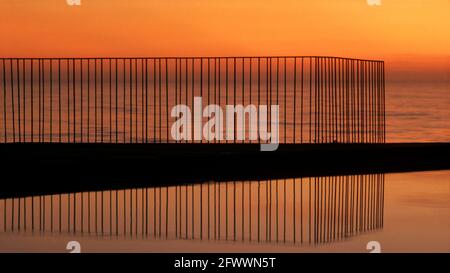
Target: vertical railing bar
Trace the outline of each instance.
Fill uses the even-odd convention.
[[[377,71],[378,77],[378,142],[381,143],[382,143],[382,126],[381,119],[382,107],[381,88],[381,63],[378,63],[377,67],[378,73]]]
[[[170,139],[169,132],[169,75],[168,64],[168,60],[166,57],[165,62],[165,75],[166,89],[166,104],[165,108],[166,112],[166,143],[168,143]]]
[[[272,108],[271,110],[272,102],[272,57],[266,57],[266,87],[265,93],[266,92],[267,118],[266,128],[267,134],[272,123]],[[274,128],[270,128],[271,132],[271,139],[275,133],[271,130]],[[268,137],[266,141],[270,141]]]
[[[382,75],[381,71],[382,67],[382,62],[378,63],[378,80],[379,80],[378,84],[379,108],[379,113],[378,111],[379,119],[378,117],[379,123],[379,142],[382,143],[383,141],[383,129],[382,131],[383,125],[382,121],[383,117],[382,115],[383,111],[383,107],[382,88]]]
[[[208,105],[212,104],[211,103],[210,94],[210,72],[211,74],[210,65],[210,59],[212,58],[207,58],[207,87],[208,101]],[[209,217],[209,182],[208,184],[208,239],[210,239],[210,235],[209,228],[210,224]],[[208,143],[212,142],[211,139],[210,134],[210,130],[208,130]],[[208,111],[208,117],[210,117],[211,111]],[[214,133],[217,134],[217,132]]]
[[[61,113],[61,61],[62,60],[58,59],[58,126],[58,140],[60,144],[62,141],[62,130],[61,125],[62,127],[62,123],[61,118],[62,120]],[[31,81],[31,86],[33,86],[33,81]]]
[[[341,135],[341,120],[342,112],[340,108],[341,106],[341,100],[340,85],[339,64],[340,59],[336,59],[335,61],[334,59],[334,80],[333,84],[334,84],[335,106],[335,134],[336,142],[338,143],[342,142]]]
[[[293,124],[294,122],[293,131],[293,142],[294,144],[297,143],[296,140],[296,110],[297,90],[297,58],[294,58],[294,73],[293,71],[294,77],[294,91],[293,89],[294,96],[293,101],[294,99],[293,116]],[[295,242],[295,227],[294,229],[294,244]],[[294,192],[294,197],[295,195],[295,190]],[[295,220],[294,222],[294,227],[295,225]],[[294,184],[295,186],[295,182],[294,180]],[[294,207],[295,209],[295,205],[294,203]]]
[[[322,94],[322,102],[323,108],[322,106],[323,111],[322,116],[323,118],[322,123],[323,133],[322,142],[325,143],[329,142],[329,127],[328,129],[329,123],[328,121],[329,117],[329,109],[328,98],[329,92],[328,94],[329,82],[329,60],[326,56],[324,59],[323,57],[323,86],[321,96]],[[325,227],[324,225],[322,232],[322,239],[325,240],[324,236],[325,234]],[[325,216],[323,216],[323,220],[326,225],[325,220]],[[325,188],[324,190],[324,191],[326,195]]]
[[[382,66],[382,93],[383,99],[382,97],[383,111],[383,143],[387,142],[386,141],[386,111],[385,94],[386,90],[385,89],[385,65],[383,61]],[[383,192],[384,190],[384,180],[383,182]],[[383,193],[383,200],[384,198],[384,191]],[[384,200],[383,201],[384,203]],[[383,208],[384,210],[384,207]]]
[[[189,102],[188,95],[188,60],[189,59],[185,58],[185,76],[185,104],[188,105],[188,100]],[[185,143],[189,142],[188,141],[188,136],[185,140]],[[186,227],[187,225],[187,219],[186,221]],[[187,132],[190,134],[191,134],[191,132]],[[186,233],[186,238],[187,236],[187,231]],[[187,192],[187,187],[186,190]]]
[[[251,106],[252,102],[252,58],[249,58],[249,103]],[[250,139],[249,143],[252,143],[252,140]],[[257,131],[258,130],[258,126],[256,126]]]
[[[330,67],[331,65],[331,91],[332,89],[331,95],[331,99],[332,103],[331,107],[332,115],[331,114],[332,122],[332,136],[333,134],[332,140],[333,144],[338,142],[337,129],[337,110],[336,112],[337,106],[337,100],[336,79],[336,61],[334,57],[333,59],[332,57]]]
[[[324,87],[325,83],[325,79],[324,72],[326,66],[324,58],[319,58],[319,72],[318,77],[319,75],[318,85],[319,83],[318,97],[319,125],[319,143],[324,143],[325,125],[325,109],[326,105],[324,104],[325,92]],[[318,237],[319,235],[319,241],[322,242],[322,226],[319,224]],[[322,192],[322,182],[319,179],[319,187]],[[323,223],[322,222],[322,215],[318,215],[319,219],[319,223]],[[320,199],[320,208],[322,205],[322,199]]]
[[[112,95],[113,91],[112,90],[112,59],[110,58],[108,59],[109,67],[109,142],[111,143],[113,142],[112,137],[113,130],[112,129]]]
[[[376,101],[377,95],[376,83],[377,79],[377,72],[376,67],[377,69],[377,63],[372,61],[371,66],[371,72],[372,82],[371,80],[372,86],[372,91],[371,95],[372,99],[372,109],[371,113],[372,123],[372,143],[377,143],[377,116],[376,118],[377,110],[377,103],[376,105],[377,99]]]
[[[366,76],[365,83],[366,87],[365,98],[365,107],[366,131],[366,142],[370,144],[370,120],[369,116],[370,112],[370,63],[366,61],[366,67],[365,78]],[[368,212],[370,218],[370,209]],[[369,224],[369,228],[370,230],[370,226]],[[370,187],[370,182],[369,185]]]
[[[330,116],[330,137],[331,143],[336,143],[337,141],[336,134],[336,130],[335,128],[336,124],[335,119],[336,115],[335,108],[336,102],[336,98],[334,80],[335,80],[334,73],[336,71],[334,68],[334,58],[330,58],[328,63],[329,69],[329,86],[330,92],[329,90]],[[328,231],[329,236],[329,240],[331,240],[332,233],[331,232],[331,226],[328,227],[330,228]],[[332,200],[332,197],[330,197],[330,200]],[[330,209],[331,211],[331,206]],[[331,224],[331,219],[330,222]]]
[[[357,142],[357,130],[356,126],[357,118],[357,107],[358,103],[357,101],[358,91],[357,89],[358,85],[358,81],[355,85],[355,62],[350,61],[350,68],[348,62],[346,59],[343,63],[343,68],[342,79],[343,83],[342,86],[344,95],[345,111],[344,125],[345,131],[345,143],[353,143]]]
[[[368,94],[367,99],[368,103],[367,107],[368,127],[368,142],[371,143],[372,141],[372,119],[371,115],[372,107],[372,63],[370,62],[367,63],[368,69],[368,78],[367,82],[368,86]]]
[[[344,114],[343,123],[344,123],[343,127],[345,132],[345,142],[350,144],[354,140],[350,138],[350,134],[348,122],[349,122],[349,117],[348,115],[349,113],[347,109],[347,103],[349,100],[348,93],[346,87],[346,78],[347,80],[346,71],[346,65],[347,61],[346,60],[342,60],[342,84],[343,102],[341,103],[345,104],[342,106]],[[357,79],[355,79],[355,75],[352,75],[353,82],[352,83],[353,91],[357,96],[358,92],[358,83]],[[355,62],[352,63],[352,68],[355,66]],[[354,132],[353,135],[357,135],[357,132]],[[356,65],[358,65],[357,61]],[[356,76],[358,76],[357,72]],[[355,72],[354,69],[353,72]]]
[[[80,61],[80,140],[82,144],[83,142],[83,102],[84,98],[83,93],[83,59],[78,60]],[[81,197],[83,197],[83,195],[81,192]]]
[[[319,113],[318,109],[319,103],[319,97],[318,99],[319,93],[319,86],[320,72],[319,74],[320,68],[320,59],[316,57],[315,62],[315,81],[314,108],[314,117],[315,123],[314,121],[315,126],[314,141],[316,143],[320,143],[319,138],[319,131],[320,127],[319,120]]]
[[[200,97],[203,97],[203,58],[200,58],[200,93]],[[203,137],[202,136],[202,132],[200,132],[200,143],[204,142],[202,141]],[[200,223],[200,233],[202,236],[202,224]],[[202,215],[200,212],[200,221],[201,223],[202,219]],[[202,191],[202,185],[200,185],[200,191]],[[200,207],[201,205],[201,200],[200,202]],[[201,199],[201,196],[200,197]],[[201,213],[201,210],[200,211]]]
[[[257,58],[258,64],[258,69],[257,71],[258,75],[257,80],[258,78],[258,107],[261,103],[260,102],[260,94],[261,90],[260,83],[261,85],[260,76],[260,57]],[[259,219],[258,221],[258,242],[259,240]],[[260,131],[260,125],[258,121],[258,127],[257,125],[258,131],[259,133]],[[258,143],[259,142],[262,140],[258,139]]]
[[[343,104],[346,105],[342,108],[345,109],[344,113],[345,117],[343,119],[343,129],[345,132],[344,137],[346,143],[352,143],[357,142],[357,130],[356,126],[357,118],[357,97],[358,93],[357,88],[358,87],[357,80],[355,83],[355,62],[351,61],[344,60],[342,64],[342,82]]]
[[[314,122],[313,120],[314,125],[313,132],[312,143],[320,143],[319,133],[320,127],[319,118],[319,92],[320,68],[320,58],[318,57],[314,57],[314,82],[313,80],[314,86],[313,90],[314,92],[311,96],[312,100],[315,102],[310,104],[313,109],[312,108],[311,114],[314,115]],[[314,231],[314,243],[316,240],[316,231]],[[313,182],[316,184],[316,181]],[[315,214],[314,217],[316,217]]]
[[[317,95],[316,99],[317,101],[316,105],[317,109],[316,108],[317,121],[318,125],[317,126],[317,143],[322,143],[322,112],[323,114],[322,105],[322,78],[323,80],[322,73],[322,58],[318,58],[317,63],[318,61],[317,81]]]
[[[360,69],[361,69],[360,73],[361,89],[360,98],[360,102],[361,112],[360,110],[361,118],[360,116],[361,122],[361,132],[360,136],[361,140],[360,139],[361,143],[364,143],[365,139],[365,119],[364,96],[364,92],[366,91],[365,87],[365,80],[366,80],[364,72],[365,65],[364,61],[361,61]]]
[[[182,103],[177,100],[179,100],[179,96],[181,96],[181,92],[180,94],[178,94],[178,90],[179,86],[178,81],[179,80],[178,75],[179,71],[178,70],[178,63],[179,59],[177,57],[175,60],[175,102],[177,115],[179,112],[179,104],[181,104]],[[177,223],[175,224],[176,228],[176,232],[175,230],[176,237],[178,237],[178,233],[177,228],[178,228],[178,224]],[[178,197],[178,187],[176,187],[176,201]],[[175,219],[177,220],[177,213],[176,211]],[[179,142],[179,139],[176,139],[176,142]],[[176,208],[177,209],[178,209],[177,205]],[[181,85],[180,88],[181,90]]]
[[[359,61],[351,61],[351,68],[352,90],[352,103],[353,107],[352,112],[352,131],[353,129],[352,137],[352,141],[355,142],[359,142],[359,129],[360,125],[358,116],[359,114],[359,77]]]
[[[376,64],[376,99],[377,101],[376,106],[377,104],[376,113],[376,120],[377,126],[376,131],[377,139],[377,143],[379,143],[381,142],[380,135],[380,107],[381,103],[380,98],[380,74],[379,72],[380,64],[378,61]]]
[[[245,104],[245,58],[242,58],[242,102],[241,102],[244,107]],[[242,144],[243,143],[245,142],[246,133],[245,132],[245,115],[243,115],[242,128],[244,131],[242,132],[243,136]],[[244,238],[244,234],[242,231],[242,238]],[[242,186],[242,190],[244,191],[243,184]],[[251,132],[249,132],[249,137],[251,134]],[[242,203],[242,208],[244,205],[244,203]],[[250,124],[249,127],[250,129]],[[250,140],[250,137],[249,138]]]
[[[266,128],[267,134],[269,131],[270,121],[271,115],[271,111],[269,101],[269,59],[267,56],[265,59],[266,65],[266,69],[265,67],[266,73],[265,90],[266,96],[265,96],[267,108],[266,123]],[[269,141],[269,138],[268,140],[265,141]]]
[[[339,143],[338,122],[338,98],[339,100],[337,89],[337,70],[336,59],[333,59],[333,91],[334,111],[334,138],[333,142]]]
[[[328,113],[329,115],[328,106],[328,59],[329,58],[325,57],[321,60],[323,61],[322,80],[322,90],[321,95],[322,99],[321,103],[322,107],[321,106],[322,112],[322,143],[326,143],[329,141],[328,138]],[[322,240],[324,240],[325,228],[325,226],[322,226],[322,231],[321,235]],[[325,215],[321,215],[323,222],[325,222]],[[324,202],[327,200],[321,200]],[[320,185],[323,186],[325,185]]]
[[[97,143],[97,137],[98,133],[97,120],[98,112],[97,99],[98,95],[97,94],[97,59],[94,59],[94,131],[95,129],[94,136],[94,142]]]
[[[375,94],[376,96],[375,90],[376,76],[375,72],[376,64],[372,62],[371,63],[371,83],[372,87],[371,92],[371,98],[372,102],[371,105],[371,111],[372,133],[371,131],[372,139],[372,143],[375,143],[376,141],[376,134],[375,136],[376,130],[376,118],[375,113],[376,113],[375,109],[376,105],[376,99]]]
[[[191,81],[192,95],[191,101],[192,105],[192,109],[194,107],[195,89],[195,62],[196,58],[192,58],[192,73],[191,75],[192,77]],[[195,137],[194,128],[195,127],[191,126],[191,131],[192,135],[191,139],[194,143],[195,140]],[[195,121],[194,115],[192,115],[192,124],[194,124],[194,119]],[[194,213],[194,206],[192,203],[192,213]],[[192,232],[194,232],[194,225],[192,222]],[[194,238],[194,233],[192,233],[192,238]],[[192,188],[192,192],[194,192],[194,188]]]
[[[380,72],[379,70],[380,76],[380,139],[381,143],[384,143],[384,99],[384,88],[383,90],[384,84],[384,74],[383,76],[384,70],[384,62],[381,62],[380,65]]]
[[[372,92],[372,96],[373,102],[372,107],[373,131],[373,142],[375,143],[379,142],[377,140],[377,107],[378,103],[377,98],[377,79],[378,81],[377,74],[377,63],[373,63],[372,70],[373,79],[372,84],[373,88]]]
[[[357,132],[356,136],[357,142],[362,143],[361,132],[362,123],[361,120],[361,88],[361,62],[357,61],[355,74],[356,74],[357,91],[356,92],[356,100],[355,104],[356,106],[355,111],[356,111],[355,115],[355,119],[356,123],[355,126],[357,126]]]
[[[312,67],[313,59],[311,58],[309,58],[309,143],[313,143],[315,141],[312,141],[312,106],[313,108],[312,101],[312,88],[313,84],[312,79],[313,72]],[[309,236],[310,238],[310,233]]]
[[[332,139],[330,139],[332,135],[331,130],[331,88],[330,84],[331,80],[331,66],[330,68],[331,59],[326,57],[325,62],[325,114],[325,142],[330,143]]]
[[[332,61],[328,58],[325,58],[325,80],[324,84],[325,88],[325,95],[324,93],[325,101],[325,140],[326,144],[331,142],[330,136],[331,138],[331,132],[330,128],[331,124],[331,106],[330,108],[331,102],[331,98],[330,93],[331,89],[330,82],[330,61]]]
[[[138,143],[138,77],[138,59],[134,59],[134,64],[135,70],[134,74],[135,92],[134,96],[135,102],[135,107],[134,111],[135,117],[135,139],[135,143]]]
[[[233,102],[236,107],[236,58],[233,58]],[[234,122],[233,120],[234,128],[234,133],[233,142],[236,143],[237,143],[237,128],[236,124],[237,122],[236,115],[233,115]]]
[[[158,59],[158,90],[159,94],[158,96],[159,100],[158,107],[159,117],[159,121],[158,126],[159,124],[159,142],[163,142],[162,135],[162,82],[161,78],[162,72],[161,59]]]
[[[126,141],[126,100],[126,58],[122,59],[123,63],[123,95],[122,93],[123,99],[123,109],[122,113],[123,121],[123,143],[127,142]],[[125,234],[125,229],[124,232]],[[125,193],[124,194],[125,196]]]
[[[38,92],[39,97],[39,101],[38,105],[39,111],[39,144],[42,140],[42,127],[41,129],[42,123],[41,121],[42,117],[42,111],[41,100],[42,94],[41,83],[42,79],[41,78],[42,60],[40,58],[38,63],[39,65],[38,77],[39,79],[39,94]],[[14,115],[14,110],[13,113]]]
[[[52,65],[52,61],[53,60],[49,59],[49,63],[50,63],[49,67],[50,71],[49,70],[50,76],[50,115],[50,142],[53,142],[53,74]]]
[[[218,74],[219,78],[218,79],[218,105],[221,105],[222,89],[222,81],[221,62],[222,58],[219,58],[218,70]],[[219,240],[220,238],[220,209],[219,211]],[[223,122],[222,120],[221,122],[219,118],[219,128],[222,128],[223,124]],[[226,140],[226,132],[222,132],[225,137]],[[220,184],[219,186],[219,195],[220,193]],[[227,73],[227,68],[225,69],[226,73]],[[219,202],[220,204],[220,201]]]
[[[346,135],[347,143],[353,143],[358,142],[359,135],[358,115],[359,111],[358,108],[359,104],[358,101],[359,93],[358,72],[359,70],[357,66],[355,70],[355,66],[355,62],[345,60],[344,67],[345,71],[344,72],[343,77],[345,92],[346,116],[345,121]],[[351,81],[351,85],[349,85],[349,81]],[[356,65],[358,65],[357,61]]]
[[[217,76],[218,68],[218,60],[216,57],[214,60],[214,104],[218,105],[217,104],[217,88],[218,80],[217,82],[218,74]],[[215,228],[214,235],[215,233],[214,238],[216,238],[216,220],[215,218],[214,221],[214,230]],[[215,140],[214,138],[214,143],[217,143],[218,139],[217,134]],[[216,188],[216,184],[214,184],[215,189]],[[216,193],[214,189],[214,193],[216,196]],[[214,218],[217,216],[215,215],[214,215]],[[216,212],[215,210],[214,213]],[[215,204],[215,201],[214,202]]]
[[[371,134],[372,138],[371,142],[374,143],[375,141],[375,137],[377,137],[373,134],[376,132],[375,127],[376,129],[375,116],[375,106],[376,108],[375,101],[376,103],[375,96],[375,65],[372,61],[370,64],[370,70],[371,84],[372,86],[370,91],[371,105],[370,113],[372,126],[371,127]]]
[[[344,130],[345,126],[344,121],[345,123],[346,114],[344,111],[344,106],[345,96],[343,90],[342,63],[343,65],[343,63],[341,59],[338,59],[338,79],[339,107],[340,117],[339,115],[340,131],[340,142],[346,143],[344,142],[348,141],[345,138]]]
[[[367,68],[367,62],[365,61],[363,61],[363,82],[364,86],[363,93],[363,125],[364,123],[363,130],[363,143],[366,143],[368,139],[367,138],[368,136],[367,131],[368,127],[367,110],[367,99],[368,85],[367,81],[368,77]]]
[[[145,62],[145,143],[148,143],[148,60],[146,57]],[[147,233],[147,229],[146,227],[146,231]]]
[[[284,58],[284,144],[287,144],[287,104],[286,106],[287,100],[287,62],[287,58]]]
[[[365,63],[363,60],[361,63],[361,89],[361,136],[361,142],[364,143],[365,143],[366,132],[365,108],[365,100],[366,84]]]
[[[301,91],[300,102],[300,143],[303,144],[303,127],[304,125],[303,120],[304,112],[303,114],[304,108],[303,109],[304,91],[304,57],[302,57],[301,60],[301,84],[300,93]],[[301,240],[303,244],[303,239],[301,239]]]
[[[7,117],[7,110],[6,112],[7,105],[6,101],[7,101],[6,81],[6,69],[5,64],[6,60],[4,59],[2,59],[3,77],[3,115],[4,133],[4,143],[7,143],[7,121],[6,123]],[[6,208],[6,198],[5,200],[5,210]],[[4,222],[5,226],[6,224],[6,219]]]
[[[73,141],[75,144],[76,140],[76,84],[75,59],[72,59],[72,77],[73,95],[73,135]]]
[[[229,65],[228,61],[229,57],[225,58],[225,94],[225,105],[228,105],[228,98],[229,80],[228,73]],[[227,130],[225,135],[226,143],[228,143],[228,130]],[[226,236],[228,236],[228,225],[227,223]],[[227,187],[227,184],[226,185]]]
[[[12,124],[13,142],[17,141],[16,140],[15,133],[15,110],[14,103],[15,105],[14,98],[14,88],[13,69],[13,59],[10,59],[10,80],[11,94],[11,98],[12,120]]]
[[[26,59],[22,59],[22,83],[23,89],[22,87],[23,93],[23,138],[25,143],[26,141],[26,96],[26,86],[25,81],[26,83],[26,76],[25,78],[26,72],[26,64],[25,66]],[[24,203],[26,199],[24,197]],[[26,221],[24,221],[24,224],[26,224]],[[24,206],[24,210],[25,208],[27,206]]]
[[[346,72],[351,74],[346,76],[346,81],[351,80],[351,86],[347,89],[349,89],[346,100],[349,101],[350,106],[350,110],[348,111],[347,124],[347,130],[349,131],[348,136],[349,142],[354,143],[359,142],[359,117],[358,119],[359,111],[359,61],[346,61],[346,63],[350,62],[350,68],[348,72]]]
[[[90,95],[91,97],[90,90],[90,59],[85,60],[87,61],[87,141],[89,144],[90,140],[90,106],[91,108],[90,101]]]
[[[133,100],[132,93],[133,95],[132,74],[132,59],[129,59],[129,70],[130,68],[129,75],[129,92],[130,90],[129,97],[129,130],[129,142],[132,143],[133,141],[133,119],[132,121],[133,115]]]
[[[267,134],[269,131],[269,127],[272,131],[272,128],[270,128],[271,120],[271,105],[269,102],[269,94],[270,90],[269,85],[269,62],[269,57],[266,57],[265,59],[266,65],[266,69],[265,67],[266,73],[266,82],[265,86],[266,100],[267,109],[266,120],[266,128]],[[267,231],[266,233],[266,237],[268,237]],[[268,141],[269,141],[269,139],[265,140]],[[267,225],[267,220],[266,223]]]
[[[156,140],[156,61],[155,59],[151,59],[153,60],[153,141],[155,144]]]
[[[41,101],[42,99],[41,108],[41,116],[42,114],[41,122],[41,126],[42,142],[45,142],[45,59],[43,59],[42,62],[42,86]]]
[[[103,143],[104,141],[104,86],[103,75],[104,77],[103,65],[104,59],[100,59],[100,106],[100,131],[101,133],[100,138],[100,142]],[[102,231],[103,233],[103,229],[102,227]],[[102,195],[103,197],[103,192]]]
[[[119,89],[118,70],[118,66],[117,62],[120,60],[116,59],[115,60],[115,67],[114,71],[115,75],[114,79],[115,81],[115,89],[116,93],[115,100],[116,107],[115,111],[116,117],[115,122],[116,132],[115,130],[116,138],[116,143],[119,143],[119,101],[118,103],[119,97]],[[117,210],[117,190],[116,192],[116,212]],[[118,231],[117,226],[118,226],[116,223],[116,235]],[[147,60],[144,61],[147,63]]]
[[[34,142],[34,66],[33,68],[34,59],[30,59],[30,71],[31,87],[30,89],[31,93],[31,97],[30,101],[31,107],[31,120],[30,124],[31,130],[31,142]],[[5,132],[5,143],[6,141],[6,131]],[[6,91],[6,86],[5,88],[5,93]],[[5,113],[5,118],[6,116],[6,112]],[[3,63],[4,65],[4,61],[3,59]],[[6,106],[5,109],[6,110]],[[6,126],[5,129],[6,130]]]
[[[176,61],[176,69],[175,67],[176,73],[176,97],[177,113],[179,113],[180,109],[180,105],[183,104],[183,58],[177,58]],[[181,235],[181,220],[180,218],[179,225],[180,230],[178,232],[180,237]],[[181,187],[180,190],[180,213],[181,215]],[[182,140],[180,137],[177,141],[177,142],[181,142]]]
[[[16,59],[16,63],[17,81],[17,93],[18,99],[17,97],[18,109],[18,131],[19,135],[18,137],[20,143],[22,141],[21,124],[21,107],[20,88],[20,74],[19,59]],[[20,217],[19,219],[19,230],[20,228]],[[20,203],[20,197],[19,199],[19,205]],[[20,209],[20,206],[19,207]]]
[[[144,125],[145,117],[145,107],[144,109],[145,99],[144,88],[145,88],[144,63],[144,59],[141,59],[141,143],[145,143],[145,129]]]

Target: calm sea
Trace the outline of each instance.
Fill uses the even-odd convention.
[[[386,85],[386,100],[387,142],[450,142],[450,82],[430,82],[426,83],[418,82],[388,82]]]

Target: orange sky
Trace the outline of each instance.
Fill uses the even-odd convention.
[[[427,75],[450,79],[450,0],[382,0],[382,6],[370,7],[365,0],[161,0],[82,0],[82,6],[68,6],[65,0],[1,0],[0,5],[0,32],[2,36],[0,47],[1,55],[6,57],[65,56],[182,56],[271,55],[334,55],[385,60],[391,69],[398,74],[422,72]]]

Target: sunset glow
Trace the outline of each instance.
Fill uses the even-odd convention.
[[[6,39],[0,44],[0,50],[5,57],[94,56],[166,56],[293,55],[328,55],[349,56],[373,59],[383,59],[401,71],[418,69],[436,73],[445,78],[444,71],[449,69],[450,27],[450,2],[446,0],[426,1],[419,0],[403,1],[383,1],[381,6],[369,6],[365,0],[326,1],[294,1],[252,0],[246,1],[226,0],[208,1],[204,0],[188,1],[121,1],[83,0],[81,6],[68,6],[64,0],[18,1],[2,1],[0,12],[0,29]]]

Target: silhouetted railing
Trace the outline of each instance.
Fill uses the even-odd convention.
[[[384,203],[384,174],[361,175],[278,180],[197,184],[150,188],[75,193],[4,199],[0,201],[0,231],[40,232],[56,232],[116,236],[131,236],[155,238],[244,241],[274,243],[324,243],[338,240],[383,227]]]
[[[110,143],[165,142],[235,142],[252,143],[265,141],[249,138],[252,133],[271,128],[272,114],[270,105],[279,105],[278,125],[280,143],[385,143],[384,62],[332,57],[291,56],[287,57],[206,57],[184,58],[27,58],[0,58],[0,142],[106,142]],[[217,122],[215,130],[231,131],[231,139],[204,138],[194,141],[194,126],[187,128],[189,139],[179,140],[171,138],[171,128],[176,119],[170,111],[177,105],[182,104],[194,109],[194,97],[202,97],[202,105],[218,105],[225,112],[225,105],[268,105],[267,124],[250,125],[248,119],[252,112],[242,115],[244,128],[235,114],[232,128],[225,128],[225,120],[216,116]],[[209,119],[204,116],[201,120],[205,123]],[[211,111],[205,114],[211,118]]]

